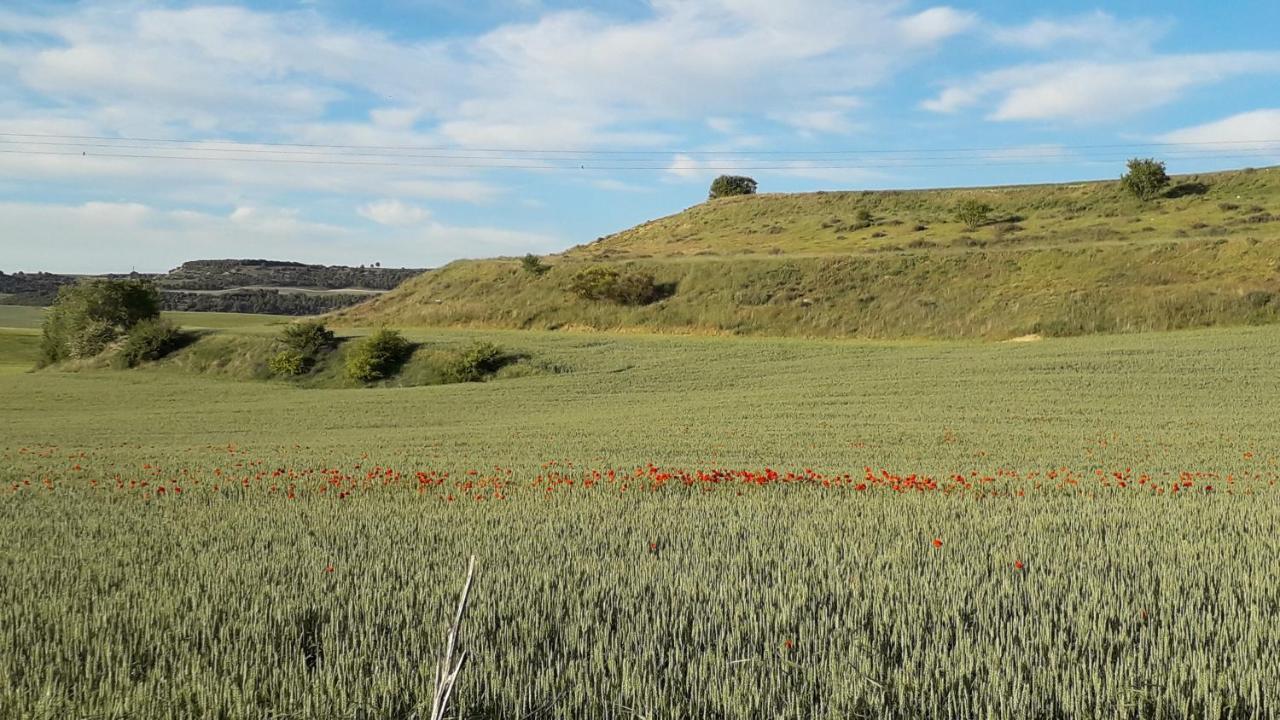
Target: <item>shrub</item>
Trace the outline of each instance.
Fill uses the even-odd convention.
[[[975,199],[968,199],[961,202],[956,209],[956,218],[970,230],[975,230],[988,222],[993,208],[988,204]]]
[[[269,360],[268,367],[275,375],[295,376],[303,374],[311,370],[322,355],[332,350],[337,345],[334,333],[327,329],[320,321],[304,321],[287,325],[278,338],[279,343],[285,347]]]
[[[1251,291],[1245,295],[1245,299],[1248,305],[1255,309],[1262,309],[1272,304],[1276,297],[1274,293],[1266,291]]]
[[[757,189],[757,182],[750,177],[740,176],[721,175],[711,183],[708,199],[755,194]]]
[[[874,219],[873,213],[869,209],[861,208],[855,213],[855,221],[865,227],[873,223]]]
[[[69,359],[95,356],[117,337],[127,333],[140,322],[159,317],[160,294],[149,280],[87,280],[62,287],[43,324],[40,365],[48,365]]]
[[[95,356],[102,352],[119,337],[119,333],[114,325],[105,320],[97,319],[91,319],[77,332],[68,337],[68,347],[70,358],[87,358]]]
[[[1145,202],[1154,198],[1169,185],[1170,179],[1166,172],[1166,167],[1164,163],[1151,158],[1143,159],[1134,158],[1129,160],[1127,164],[1128,172],[1121,177],[1122,186],[1140,200]]]
[[[446,377],[453,382],[479,382],[498,371],[509,362],[510,356],[495,344],[488,342],[475,342],[446,367]]]
[[[303,321],[287,325],[282,331],[279,339],[286,348],[296,351],[304,356],[314,357],[334,348],[336,344],[335,334],[326,328],[324,324],[318,321]]]
[[[295,376],[305,373],[314,364],[303,353],[293,349],[284,349],[272,356],[268,361],[268,368],[274,375]]]
[[[381,329],[359,342],[348,356],[345,365],[346,375],[351,379],[361,382],[371,382],[384,379],[394,374],[407,359],[412,350],[412,345],[399,332],[388,329]]]
[[[537,255],[531,253],[525,255],[521,260],[521,267],[525,272],[535,276],[541,276],[550,270],[550,266],[546,265]]]
[[[156,319],[139,321],[129,332],[115,360],[117,366],[132,368],[144,362],[151,362],[159,359],[181,346],[184,337],[178,327],[167,321]]]
[[[571,278],[569,290],[583,299],[611,301],[623,305],[642,305],[656,300],[659,294],[659,289],[652,275],[644,272],[636,271],[628,271],[624,272],[612,267],[598,265],[581,270]]]

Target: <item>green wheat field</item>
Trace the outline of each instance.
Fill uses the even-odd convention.
[[[888,342],[499,331],[410,331],[424,344],[492,340],[558,370],[490,382],[404,388],[320,389],[197,373],[177,359],[134,370],[26,371],[37,352],[39,311],[5,310],[0,341],[0,716],[8,718],[417,718],[429,713],[434,668],[470,555],[479,566],[460,642],[467,651],[453,718],[1265,718],[1280,712],[1280,508],[1277,400],[1280,396],[1280,326],[1003,343]],[[275,332],[281,319],[173,316],[229,342]]]

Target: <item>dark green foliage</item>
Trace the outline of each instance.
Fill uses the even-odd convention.
[[[334,333],[326,328],[322,322],[312,320],[293,323],[284,327],[279,340],[289,349],[294,350],[306,356],[316,357],[336,347],[336,338]]]
[[[334,289],[353,288],[390,290],[406,280],[422,273],[422,269],[402,269],[311,265],[294,262],[247,259],[201,260],[187,262],[161,278],[159,282],[165,289],[180,290],[220,290],[256,286]]]
[[[272,372],[277,375],[296,376],[310,371],[323,356],[335,348],[337,344],[335,334],[326,328],[322,322],[312,320],[293,323],[285,327],[277,340],[285,348],[272,357],[268,364]]]
[[[1129,160],[1127,164],[1128,172],[1121,177],[1122,186],[1140,200],[1145,202],[1155,198],[1170,184],[1170,179],[1166,172],[1166,167],[1164,163],[1151,158],[1145,159],[1134,158]]]
[[[298,316],[316,315],[351,306],[367,300],[372,296],[368,294],[282,292],[272,289],[257,288],[221,293],[204,293],[182,292],[165,290],[162,294],[163,309],[171,311],[251,313]]]
[[[757,182],[749,177],[742,176],[720,175],[711,184],[708,198],[713,199],[734,196],[748,195],[755,194],[757,189]]]
[[[530,253],[521,258],[521,267],[525,272],[535,276],[541,276],[550,270],[550,266],[546,265],[537,255]]]
[[[620,270],[614,267],[598,265],[582,269],[574,275],[570,282],[569,290],[583,299],[608,301],[623,305],[644,305],[657,299],[661,293],[652,275],[646,272],[633,270]]]
[[[482,381],[509,363],[513,359],[501,347],[489,342],[475,342],[446,367],[446,379],[452,382],[477,382]]]
[[[348,378],[361,382],[372,382],[390,377],[402,366],[412,352],[413,345],[398,332],[384,328],[358,342],[347,358],[345,365],[345,371]]]
[[[0,271],[0,293],[7,295],[3,304],[34,306],[47,306],[54,302],[61,287],[75,284],[77,280],[76,276],[54,274],[41,272],[33,273],[20,272],[9,274]]]
[[[204,260],[188,262],[164,275],[101,276],[97,279],[116,280],[140,279],[153,281],[161,292],[161,309],[174,311],[259,313],[302,316],[320,314],[369,300],[368,293],[329,293],[283,292],[270,288],[287,288],[389,290],[424,271],[410,268],[402,269],[308,265],[302,263],[260,260]],[[4,304],[41,306],[53,304],[60,287],[77,284],[78,276],[44,273],[0,273],[0,294],[5,295]],[[195,290],[232,292],[204,293],[186,292]]]
[[[1264,308],[1273,303],[1276,297],[1275,293],[1264,291],[1250,291],[1245,296],[1245,300],[1248,305],[1253,308],[1258,309]]]
[[[314,360],[305,356],[297,350],[291,349],[284,349],[272,356],[268,361],[268,367],[274,375],[287,376],[295,376],[302,375],[313,366]]]
[[[70,359],[88,357],[100,353],[113,339],[130,332],[138,323],[159,317],[159,293],[149,280],[86,280],[74,285],[63,286],[43,325],[41,365],[47,365]]]
[[[958,221],[964,224],[967,229],[972,230],[979,228],[989,222],[991,213],[993,209],[989,204],[975,199],[967,199],[960,202],[956,209],[956,217]]]
[[[96,356],[102,352],[119,337],[119,332],[113,324],[103,320],[94,319],[87,322],[83,328],[69,339],[69,356],[75,358],[86,358]]]
[[[147,319],[137,323],[132,327],[114,360],[117,367],[130,368],[160,359],[182,345],[185,337],[178,327],[168,321],[157,319]]]

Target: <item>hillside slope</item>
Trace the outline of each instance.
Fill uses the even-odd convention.
[[[743,197],[712,201],[548,258],[552,271],[540,276],[524,272],[515,260],[465,261],[426,273],[383,296],[336,314],[339,323],[613,329],[751,334],[1006,338],[1029,333],[1060,335],[1171,329],[1222,324],[1264,323],[1280,320],[1280,168],[1177,177],[1168,195],[1147,205],[1127,197],[1115,182],[961,190],[816,193]],[[631,307],[578,298],[567,290],[573,273],[596,263],[645,271],[675,290],[669,297],[645,306]],[[972,196],[993,206],[992,222],[970,231],[953,218],[956,204]]]
[[[837,254],[975,247],[1043,245],[1116,241],[1257,235],[1259,226],[1280,220],[1280,168],[1175,177],[1166,195],[1152,203],[1141,203],[1123,191],[1118,182],[1109,182],[907,191],[826,192],[745,196],[713,200],[572,249],[565,256],[584,259],[606,259],[704,255],[767,254]],[[958,203],[973,198],[993,207],[989,222],[971,231],[954,217]]]

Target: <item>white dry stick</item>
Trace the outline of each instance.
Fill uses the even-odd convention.
[[[469,561],[467,577],[461,593],[455,618],[447,636],[446,647],[437,665],[431,720],[444,720],[450,698],[460,671],[469,653],[463,651],[455,663],[453,659],[460,629],[474,575],[476,557],[472,555]]]

